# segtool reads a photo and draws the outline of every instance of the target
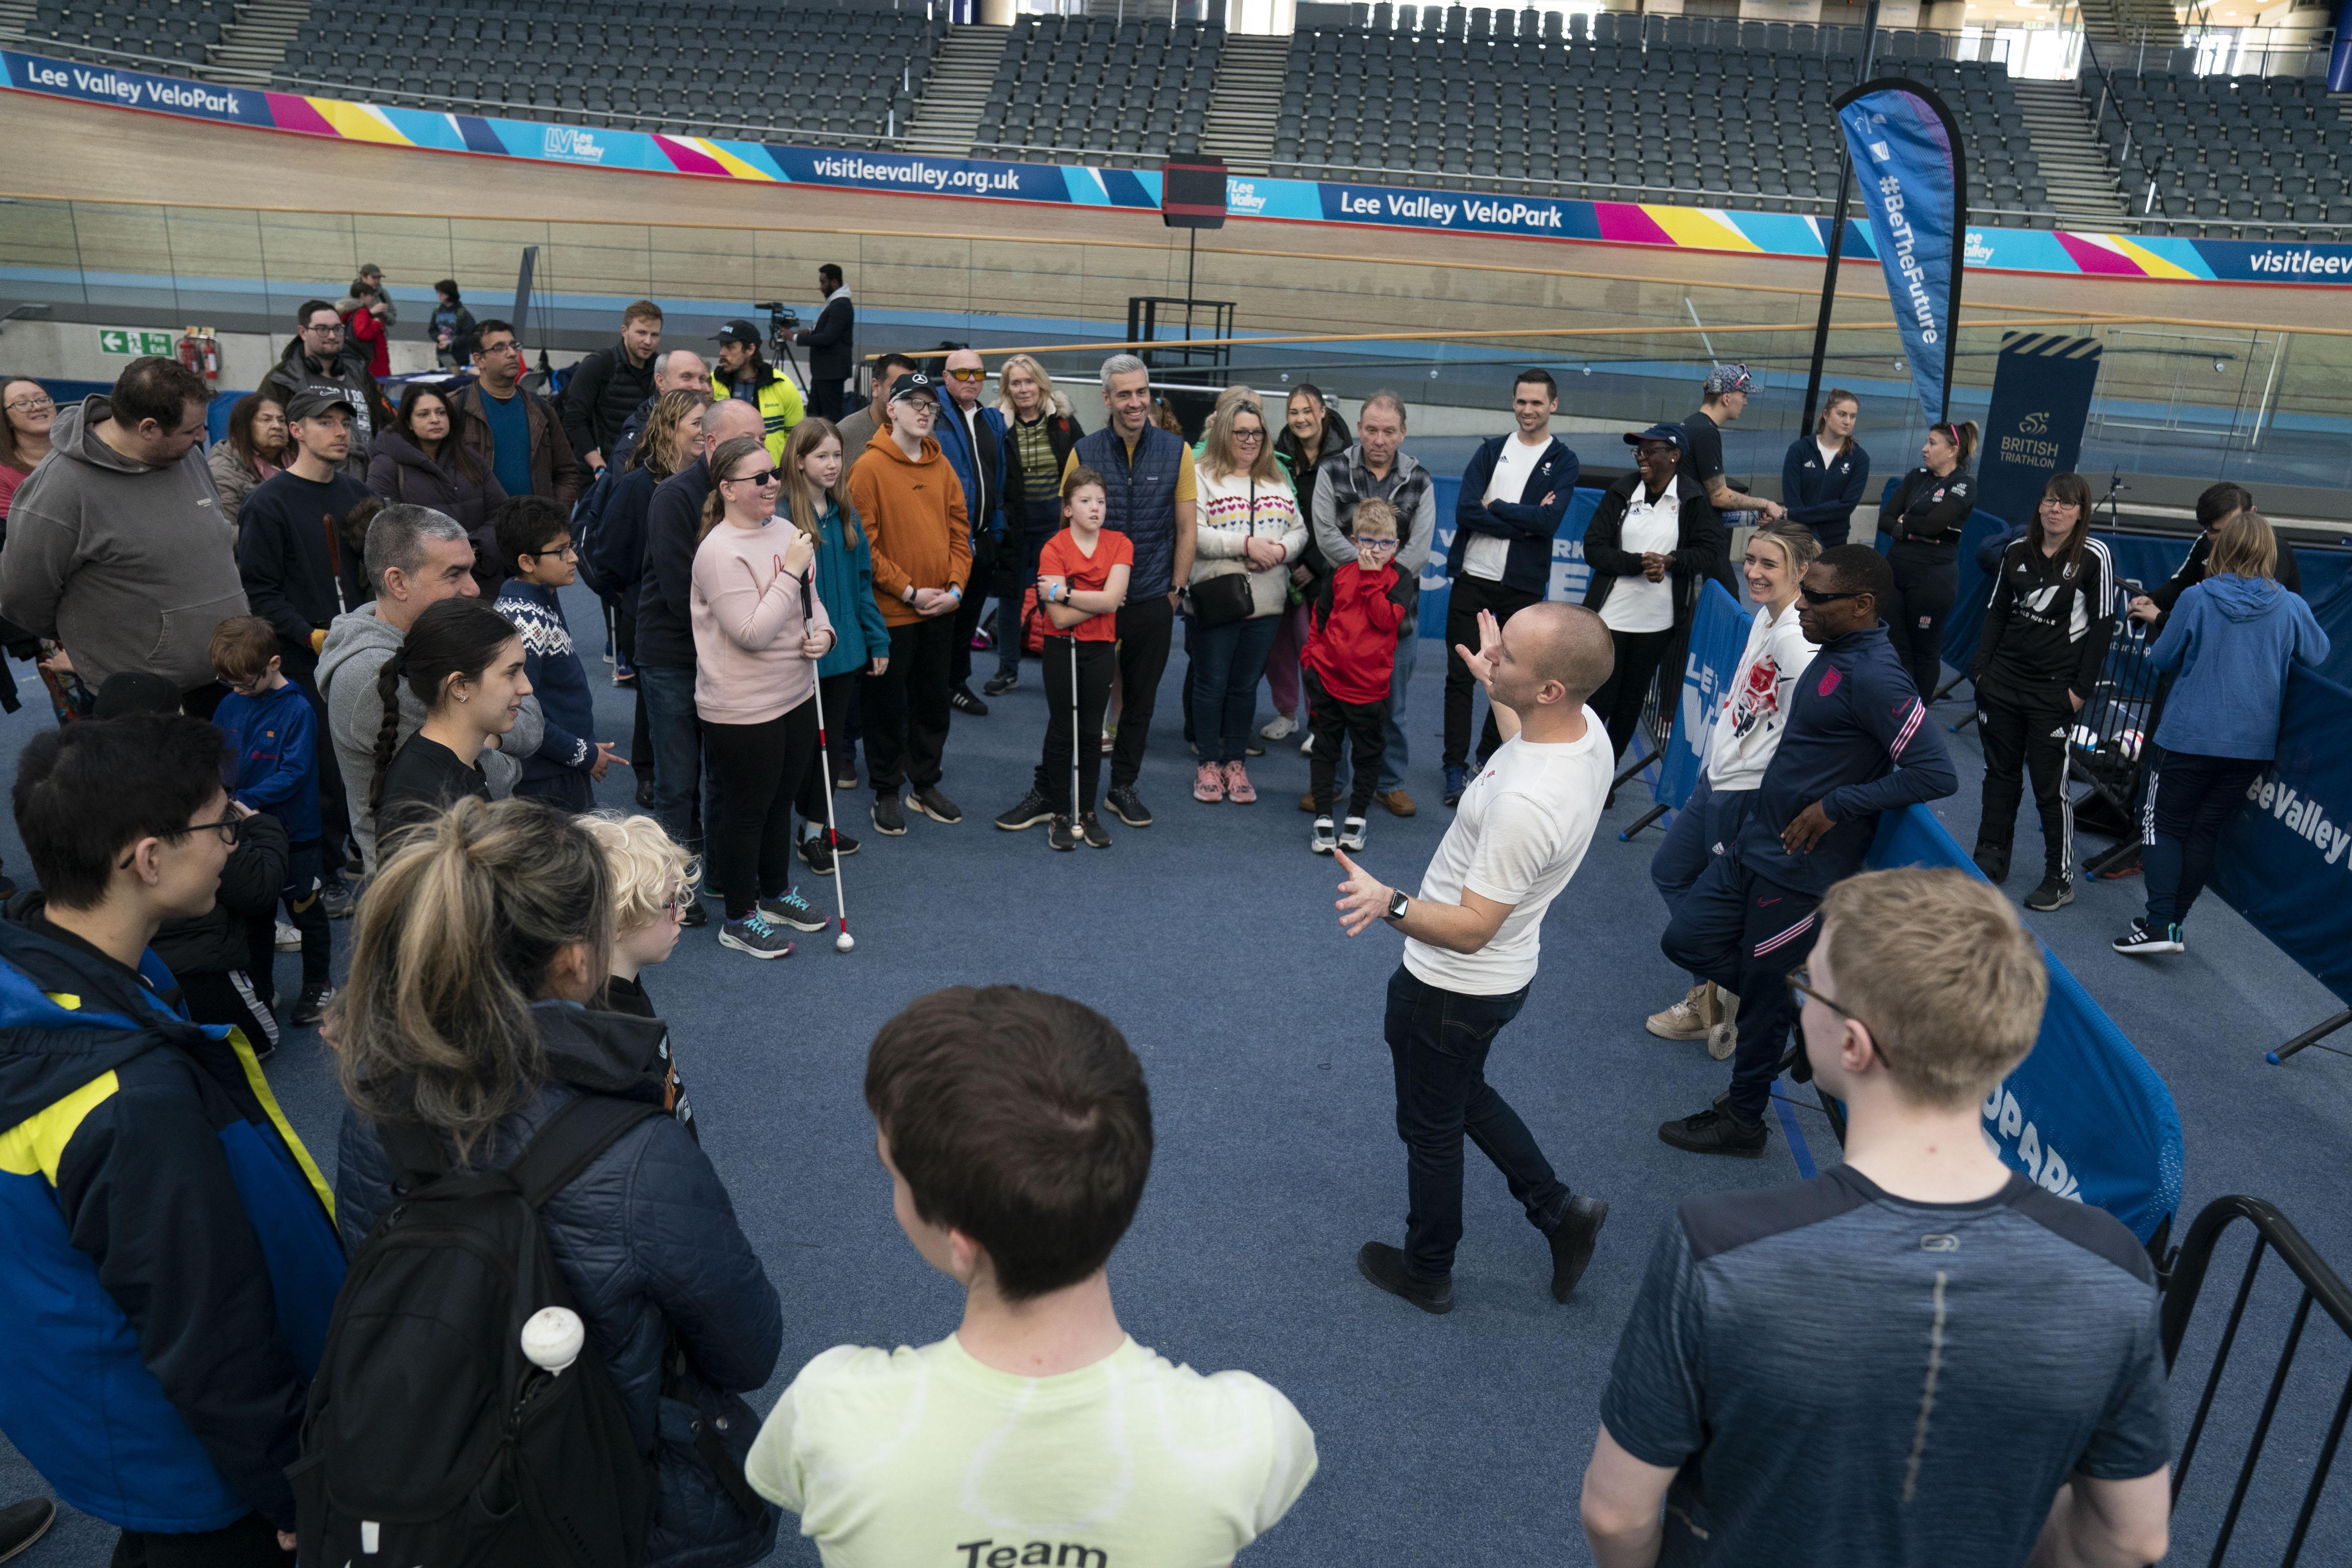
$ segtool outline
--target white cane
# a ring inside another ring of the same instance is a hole
[[[828,739],[823,705],[821,678],[816,677],[817,659],[811,659],[818,730],[818,752],[814,763],[823,770],[828,848],[832,878],[835,885],[838,933],[835,945],[837,952],[845,953],[854,951],[855,940],[846,930],[845,890],[842,878],[838,835],[835,823],[833,771],[829,757]],[[805,637],[812,611],[811,574],[805,570],[799,580],[803,602],[803,633]]]

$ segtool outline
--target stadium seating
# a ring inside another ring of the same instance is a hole
[[[26,29],[33,37],[87,48],[122,51],[163,61],[201,66],[235,9],[234,0],[40,0]]]
[[[2199,237],[2352,239],[2352,231],[2315,226],[2352,224],[2352,124],[2319,79],[2118,73],[2105,79],[2086,73],[2080,85],[2095,103],[2104,89],[2112,95],[2099,130],[2119,164],[2132,213],[2143,213],[2153,180],[2158,198],[2146,225],[2151,231]]]
[[[1224,38],[1223,26],[1078,16],[1024,17],[1012,30],[977,132],[977,152],[983,157],[1013,156],[1030,149],[1107,154],[1120,163],[1196,153]]]

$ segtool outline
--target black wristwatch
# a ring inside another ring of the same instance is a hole
[[[1407,910],[1409,899],[1402,890],[1392,889],[1388,910],[1381,918],[1392,924],[1402,920]]]

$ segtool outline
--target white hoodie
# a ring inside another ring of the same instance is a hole
[[[1759,789],[1782,734],[1794,684],[1818,650],[1801,630],[1795,599],[1774,619],[1766,607],[1759,606],[1738,668],[1721,700],[1707,741],[1706,761],[1710,789],[1718,795]]]

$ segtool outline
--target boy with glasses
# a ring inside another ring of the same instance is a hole
[[[2033,1047],[2049,980],[2036,944],[1999,890],[1956,869],[1911,868],[1852,876],[1827,891],[1809,965],[1771,988],[1801,999],[1803,1044],[1821,1087],[1847,1107],[1843,1163],[1801,1184],[1691,1198],[1664,1224],[1614,1360],[1580,1510],[1594,1559],[1602,1568],[1702,1563],[2145,1564],[2167,1553],[2171,1442],[2153,1268],[2134,1236],[2101,1209],[2060,1198],[2001,1163],[1982,1136],[1981,1105]]]
[[[1402,581],[1395,564],[1399,533],[1395,510],[1387,500],[1370,499],[1359,503],[1353,521],[1357,556],[1324,577],[1310,613],[1310,636],[1301,656],[1302,678],[1308,700],[1311,735],[1310,773],[1315,816],[1310,849],[1328,856],[1339,847],[1360,852],[1366,843],[1367,814],[1374,796],[1384,749],[1390,688],[1403,608]],[[1352,792],[1343,830],[1335,837],[1332,811],[1342,735],[1353,741]]]
[[[540,497],[523,496],[506,500],[491,519],[501,560],[509,574],[492,608],[516,626],[524,644],[526,676],[539,702],[545,727],[540,747],[524,760],[517,795],[545,800],[577,814],[593,805],[593,785],[615,761],[614,743],[593,742],[593,701],[586,673],[568,628],[558,591],[577,580],[577,560],[566,510]]]

